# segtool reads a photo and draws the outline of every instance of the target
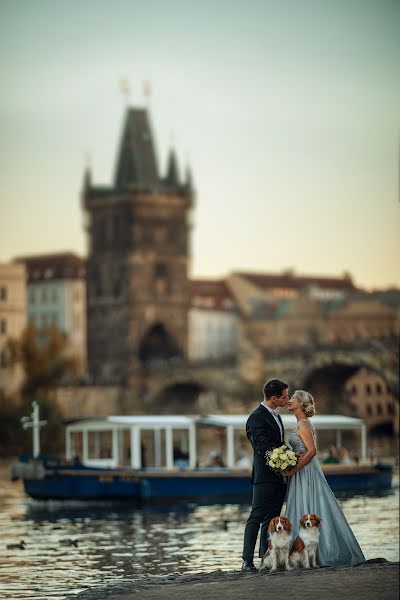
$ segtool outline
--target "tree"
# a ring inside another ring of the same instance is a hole
[[[41,431],[41,450],[43,454],[59,452],[63,445],[63,439],[61,427],[62,416],[56,404],[54,388],[61,383],[65,377],[77,375],[79,362],[68,350],[67,341],[63,333],[53,326],[41,330],[28,326],[19,340],[9,340],[7,351],[9,365],[22,364],[25,378],[19,397],[5,397],[0,408],[0,453],[9,455],[17,452],[31,450],[27,444],[28,439],[27,432],[22,429],[20,422],[21,416],[29,416],[31,412],[31,402],[36,399],[40,407],[41,418],[47,420],[47,424]]]

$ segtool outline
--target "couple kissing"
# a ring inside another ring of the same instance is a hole
[[[246,433],[254,452],[252,476],[251,480],[253,488],[252,508],[245,527],[242,560],[242,570],[248,572],[257,571],[254,562],[254,552],[260,527],[259,558],[264,557],[268,547],[268,529],[271,520],[280,515],[286,498],[286,516],[294,526],[294,538],[298,534],[299,520],[303,515],[314,513],[321,517],[322,522],[317,554],[319,566],[348,566],[361,563],[365,560],[363,553],[325,477],[318,460],[315,433],[311,420],[315,412],[315,404],[313,396],[309,392],[297,389],[289,399],[288,384],[275,378],[265,383],[263,390],[263,399],[258,407],[249,417],[246,424]],[[297,421],[295,429],[289,435],[288,442],[297,457],[297,463],[285,472],[285,476],[270,467],[267,457],[275,449],[284,444],[284,430],[282,420],[276,409],[286,405]]]

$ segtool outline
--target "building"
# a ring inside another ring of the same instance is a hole
[[[23,380],[23,372],[20,364],[11,364],[8,345],[11,340],[19,340],[26,325],[26,312],[25,269],[24,265],[9,263],[0,263],[0,398],[5,395],[9,395],[17,392]]]
[[[399,402],[381,376],[377,373],[362,367],[351,377],[347,381],[345,385],[348,400],[353,410],[353,415],[364,419],[367,425],[369,448],[378,456],[396,455],[398,451],[399,419]]]
[[[169,155],[166,176],[160,177],[148,114],[145,109],[131,108],[126,112],[113,184],[108,187],[93,185],[89,169],[85,172],[82,200],[85,216],[88,246],[87,273],[87,309],[88,363],[90,375],[98,382],[117,381],[135,386],[139,381],[144,370],[153,365],[187,357],[188,313],[190,303],[188,274],[189,252],[190,214],[194,196],[189,171],[183,183],[180,178],[175,154],[172,150]]]
[[[73,355],[79,359],[83,372],[86,362],[86,301],[85,260],[76,254],[66,252],[62,253],[20,257],[16,258],[15,262],[25,265],[27,276],[27,298],[26,302],[28,323],[40,330],[48,326],[54,326],[66,335],[69,349]]]
[[[314,301],[339,302],[357,291],[349,274],[346,273],[343,277],[331,277],[296,275],[291,269],[280,273],[275,273],[232,272],[227,279],[227,283],[233,294],[243,315],[251,315],[262,310],[267,307],[275,306],[282,301],[292,301],[305,296]]]
[[[299,276],[287,273],[274,275],[269,274],[234,273],[227,278],[227,284],[240,311],[240,323],[241,337],[245,337],[253,345],[262,350],[297,346],[308,347],[317,344],[327,344],[368,340],[372,338],[390,338],[399,334],[399,309],[393,303],[396,297],[392,292],[391,303],[385,302],[386,297],[362,292],[355,287],[349,275],[339,278],[307,276]]]
[[[237,348],[238,316],[235,304],[231,293],[224,280],[192,280],[190,284],[191,298],[191,307],[189,313],[189,359],[194,360],[201,360],[213,358],[229,358],[236,357]]]

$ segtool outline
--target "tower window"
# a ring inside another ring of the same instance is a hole
[[[165,295],[168,291],[168,273],[167,266],[163,263],[156,263],[154,271],[154,286],[155,292],[157,296],[161,296]]]

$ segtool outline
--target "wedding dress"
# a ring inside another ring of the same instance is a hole
[[[332,491],[327,482],[316,455],[310,462],[290,477],[286,501],[286,517],[293,523],[293,540],[297,537],[299,530],[299,518],[305,514],[315,513],[321,517],[320,533],[317,557],[320,566],[356,565],[366,560],[363,553]],[[288,441],[294,452],[306,453],[306,448],[302,439],[295,430],[290,433]],[[316,439],[313,427],[310,422],[315,444]]]

